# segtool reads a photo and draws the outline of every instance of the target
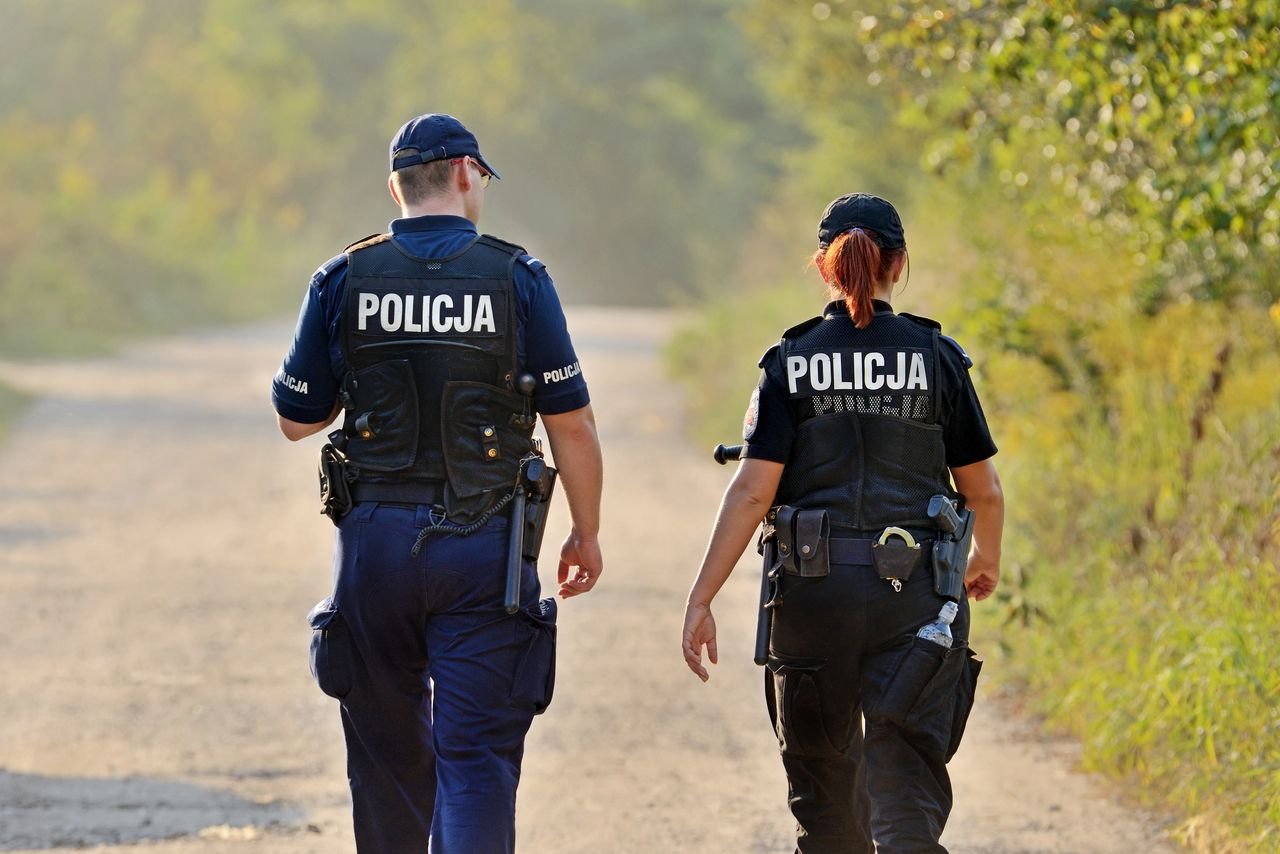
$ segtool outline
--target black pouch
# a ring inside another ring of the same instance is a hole
[[[896,528],[887,528],[878,541],[872,544],[871,551],[874,565],[880,577],[886,580],[907,581],[923,560],[926,553],[921,544],[910,542],[903,535],[909,536],[906,531]]]
[[[950,731],[950,736],[945,754],[945,761],[949,761],[958,749],[976,696],[976,685],[983,662],[972,649],[965,647],[966,653],[958,684]]]
[[[312,629],[310,652],[310,666],[311,672],[322,692],[331,697],[341,700],[350,692],[352,685],[352,664],[353,658],[350,636],[344,619],[331,598],[326,598],[317,604],[308,615],[308,621]]]
[[[441,431],[447,479],[445,506],[450,521],[464,525],[477,521],[494,503],[515,488],[521,459],[532,450],[532,425],[512,423],[512,415],[522,412],[524,398],[515,392],[478,382],[454,381],[445,385],[441,405]]]
[[[321,512],[330,518],[336,526],[352,507],[350,484],[347,478],[348,466],[347,460],[332,443],[327,443],[321,448],[319,460],[318,471],[320,488]]]
[[[516,614],[517,631],[524,644],[518,656],[511,692],[511,700],[514,705],[532,707],[534,714],[541,714],[549,706],[553,695],[555,679],[557,603],[554,598],[541,599],[530,608],[523,609]]]
[[[953,740],[958,744],[959,735],[953,732],[956,711],[960,705],[961,681],[972,653],[964,642],[949,649],[918,636],[913,640],[886,689],[875,715],[903,729],[918,747],[944,759],[954,752]]]
[[[804,577],[822,577],[830,574],[829,548],[830,526],[828,513],[823,510],[804,510],[783,506],[778,508],[774,525],[778,554],[787,573]]]

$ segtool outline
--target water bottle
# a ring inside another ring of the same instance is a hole
[[[948,649],[953,645],[953,638],[950,626],[958,612],[958,604],[948,600],[939,612],[937,620],[926,625],[917,632],[917,637],[930,641]]]

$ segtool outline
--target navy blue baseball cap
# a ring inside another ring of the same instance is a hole
[[[818,228],[818,240],[820,248],[827,248],[838,235],[854,228],[862,228],[870,232],[873,240],[882,250],[900,250],[906,247],[904,231],[897,211],[890,203],[882,198],[867,193],[852,193],[840,197],[831,202],[824,212]]]
[[[425,114],[409,120],[394,136],[389,147],[390,170],[394,171],[411,166],[443,159],[470,156],[477,160],[494,178],[500,178],[499,174],[481,155],[476,138],[459,120],[448,114]]]

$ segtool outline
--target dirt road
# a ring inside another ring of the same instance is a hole
[[[267,397],[268,381],[288,339],[289,325],[273,323],[149,344],[108,360],[0,366],[4,379],[42,395],[0,450],[0,709],[0,852],[90,847],[161,854],[352,851],[337,706],[318,692],[307,673],[307,609],[329,591],[331,527],[314,508],[316,440],[292,446],[276,435]],[[792,839],[784,780],[762,703],[760,671],[750,661],[756,566],[747,558],[717,604],[723,660],[706,686],[684,670],[677,642],[683,599],[728,473],[678,439],[679,403],[655,358],[671,319],[661,313],[588,311],[570,317],[598,413],[607,454],[606,575],[596,592],[561,606],[559,680],[552,709],[533,726],[520,793],[519,838],[525,852],[784,852]],[[1161,852],[1152,823],[1106,800],[1095,782],[1073,772],[1071,746],[1047,741],[981,697],[965,743],[953,765],[957,802],[945,840],[953,852]],[[557,544],[568,526],[561,507],[546,541]]]

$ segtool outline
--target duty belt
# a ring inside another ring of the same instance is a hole
[[[441,481],[366,481],[358,480],[351,485],[352,502],[366,502],[373,501],[395,503],[443,505],[445,494],[445,483]]]

